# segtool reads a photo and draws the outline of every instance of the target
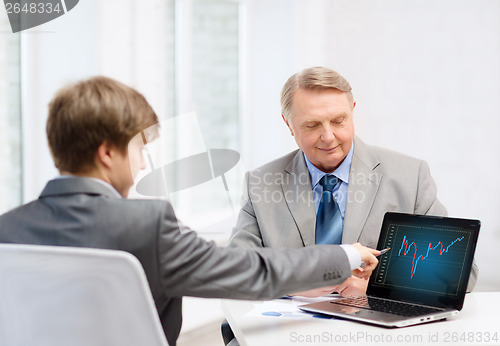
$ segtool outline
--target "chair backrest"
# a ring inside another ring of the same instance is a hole
[[[167,343],[142,266],[134,256],[123,251],[49,246],[8,244],[0,244],[0,346],[55,346],[132,345],[165,346]]]

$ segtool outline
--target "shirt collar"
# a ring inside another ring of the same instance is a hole
[[[332,174],[342,181],[348,184],[349,182],[350,167],[351,165],[354,147],[354,140],[351,147],[349,152],[341,164]],[[305,161],[310,174],[312,187],[314,188],[318,183],[321,178],[326,174],[315,166],[311,162],[304,153]]]

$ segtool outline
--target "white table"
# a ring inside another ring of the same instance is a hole
[[[500,292],[475,292],[466,295],[465,304],[460,314],[450,319],[421,325],[403,328],[383,328],[361,323],[337,319],[325,319],[295,320],[282,318],[246,316],[248,312],[254,310],[255,301],[223,300],[222,307],[226,317],[241,346],[259,346],[314,345],[425,345],[500,345]]]

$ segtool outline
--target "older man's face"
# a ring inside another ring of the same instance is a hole
[[[328,173],[332,172],[339,166],[350,151],[354,137],[353,112],[355,104],[350,101],[346,93],[334,89],[321,91],[298,89],[294,94],[292,115],[289,120],[285,120],[297,144],[311,162],[319,169]]]

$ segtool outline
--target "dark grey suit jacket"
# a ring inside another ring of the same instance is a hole
[[[447,211],[437,197],[437,189],[426,162],[389,150],[368,145],[355,136],[353,155],[350,172],[342,242],[348,244],[358,242],[372,248],[376,248],[385,212],[396,212],[447,216]],[[230,245],[254,248],[264,247],[283,248],[298,248],[315,243],[315,228],[316,216],[309,172],[302,151],[296,150],[253,171],[247,173],[245,181],[244,202],[230,240]],[[477,280],[478,268],[474,262],[469,282],[468,291],[472,290]]]
[[[91,179],[75,177],[50,181],[43,191],[39,199],[20,207],[0,216],[0,242],[85,247],[123,250],[134,254],[144,267],[164,330],[170,345],[175,345],[181,326],[181,297],[185,295],[203,297],[249,299],[269,299],[291,292],[339,283],[351,274],[346,254],[339,246],[319,246],[296,250],[276,251],[265,249],[257,251],[216,247],[214,243],[204,241],[193,232],[181,232],[172,207],[168,202],[155,200],[131,200],[119,198],[110,188]]]

